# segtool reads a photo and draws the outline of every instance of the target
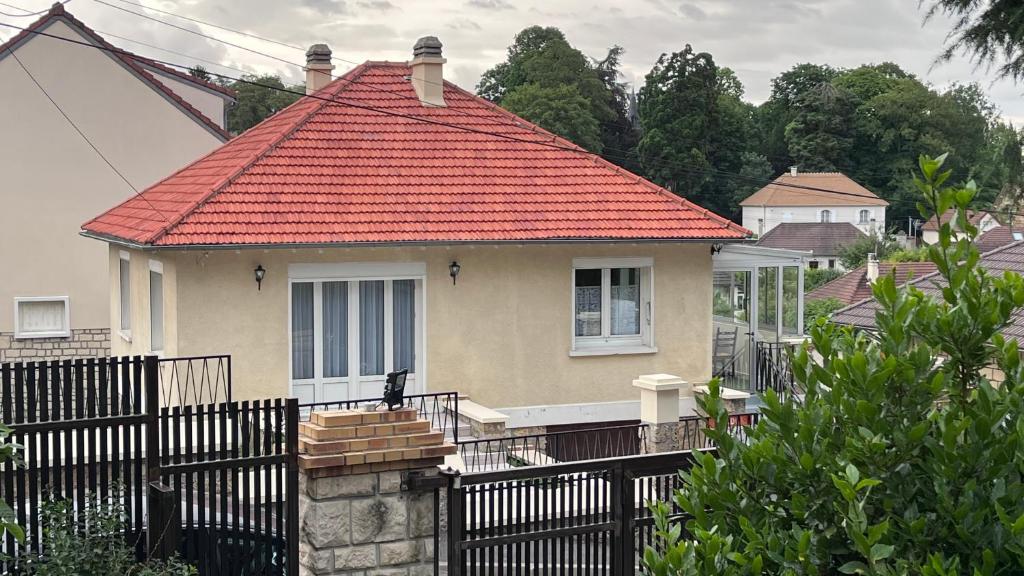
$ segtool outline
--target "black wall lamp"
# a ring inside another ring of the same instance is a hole
[[[723,247],[723,245],[719,243],[720,244],[712,244],[710,250],[711,255],[715,255],[720,253]]]
[[[449,272],[452,279],[454,286],[456,283],[456,279],[460,272],[461,268],[458,262],[453,260],[449,266]]]
[[[261,285],[267,271],[261,266],[263,265],[259,265],[255,268],[254,273],[255,279],[257,283],[258,287],[258,291],[261,291]]]

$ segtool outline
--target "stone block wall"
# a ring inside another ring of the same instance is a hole
[[[318,478],[300,474],[300,575],[421,576],[433,575],[434,547],[434,496],[432,490],[413,491],[403,488],[408,471],[385,472]]]
[[[14,333],[0,333],[0,362],[23,362],[102,357],[110,356],[111,341],[110,329],[80,329],[72,330],[71,336],[66,338],[47,338],[15,339]]]

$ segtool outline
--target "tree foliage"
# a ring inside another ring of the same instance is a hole
[[[593,152],[601,152],[605,146],[616,149],[631,146],[631,129],[627,120],[627,98],[624,86],[618,82],[618,68],[623,49],[614,45],[603,60],[595,62],[570,44],[558,28],[533,26],[519,32],[507,52],[507,58],[484,73],[477,87],[479,95],[501,105],[548,130],[567,138]],[[586,124],[576,128],[568,126],[565,121],[568,116]],[[586,104],[584,110],[589,118],[579,115],[580,102]],[[597,126],[597,139],[593,138],[592,124]]]
[[[874,233],[864,236],[853,242],[844,246],[840,249],[839,258],[843,267],[849,271],[866,263],[869,254],[874,254],[878,260],[885,260],[900,250],[900,246],[890,235],[875,231]]]
[[[732,215],[736,206],[734,186],[736,180],[720,173],[736,174],[753,159],[742,155],[750,147],[753,131],[753,107],[741,101],[742,88],[731,71],[721,72],[709,53],[695,51],[688,44],[682,51],[662,55],[646,78],[646,82],[639,94],[639,114],[643,133],[637,148],[646,176],[682,196],[719,213]]]
[[[299,99],[306,89],[301,85],[286,87],[279,77],[272,75],[244,75],[241,80],[226,85],[237,93],[237,102],[228,111],[228,130],[234,134],[240,134]]]
[[[793,373],[802,396],[766,394],[760,422],[741,439],[728,433],[728,418],[717,381],[700,405],[717,424],[706,432],[718,444],[718,452],[699,455],[693,469],[682,473],[683,486],[673,499],[690,517],[684,538],[681,525],[670,523],[667,503],[654,504],[660,543],[645,553],[645,564],[650,574],[803,575],[846,574],[952,576],[1015,574],[1024,571],[1024,378],[1017,341],[1007,341],[1000,333],[1024,304],[1024,280],[1013,272],[994,277],[978,266],[979,254],[971,239],[978,234],[965,213],[979,191],[973,182],[961,187],[947,187],[953,172],[943,167],[944,158],[921,158],[921,176],[914,179],[924,217],[956,207],[956,225],[967,232],[956,240],[949,222],[940,228],[940,241],[928,249],[944,287],[935,297],[913,286],[898,288],[893,275],[882,276],[872,289],[879,306],[876,337],[818,320],[811,331],[811,344],[803,346],[793,359]],[[994,367],[1004,378],[997,386],[990,378]]]
[[[997,64],[1000,76],[1013,78],[1016,82],[1024,79],[1024,4],[1016,0],[995,0],[988,2],[979,2],[975,0],[934,0],[925,19],[929,19],[939,12],[954,18],[954,26],[947,38],[946,47],[937,59],[941,61],[948,61],[958,53],[964,53],[972,57],[978,64],[990,66]]]

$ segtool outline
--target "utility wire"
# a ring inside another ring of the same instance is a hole
[[[140,191],[130,182],[124,174],[117,169],[114,165],[99,149],[77,125],[46,90],[28,69],[10,46],[7,51],[14,59],[29,78],[51,103],[67,122],[115,174],[135,193],[134,197],[140,197],[158,214],[169,224],[170,220],[145,197],[141,195]]]
[[[3,6],[23,12],[23,14],[12,14],[0,11],[0,15],[17,18],[24,17],[32,17],[41,15],[47,13],[51,9],[46,9],[34,12],[30,10],[2,2],[0,2],[0,6]],[[65,4],[71,1],[69,0],[65,0],[60,4]]]
[[[523,138],[410,114],[383,109],[367,105],[314,94],[308,95],[303,92],[212,72],[209,73],[214,76],[248,85],[324,101],[333,104],[450,128],[462,131],[577,153],[599,158],[601,155],[576,146],[565,146],[547,138],[540,140]],[[755,178],[704,167],[694,168],[676,164],[662,164],[661,166],[696,175],[717,174],[721,176],[743,180],[753,183],[805,190],[849,197],[878,200],[878,196],[866,195],[818,187]],[[147,60],[183,70],[188,70],[192,67],[167,61],[146,58],[115,48],[106,47],[62,37],[35,30],[31,30],[0,22],[0,26],[3,26],[87,47],[106,51],[140,60]],[[993,210],[987,212],[1016,216],[1016,212]],[[515,125],[524,130],[528,130],[525,126]],[[618,157],[625,160],[630,158]]]

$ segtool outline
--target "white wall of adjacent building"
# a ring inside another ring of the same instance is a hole
[[[866,234],[870,234],[873,226],[878,230],[884,230],[886,207],[881,205],[874,206],[864,205],[841,206],[742,206],[742,225],[760,236],[782,223],[809,223],[822,222],[823,212],[828,210],[830,222],[849,222]]]
[[[109,328],[108,248],[103,243],[78,236],[81,224],[136,193],[97,154],[26,73],[26,69],[90,140],[138,191],[220,145],[221,139],[104,51],[36,35],[16,46],[12,54],[0,55],[0,237],[0,360],[26,358],[26,354],[4,354],[4,343],[32,340],[30,331],[44,328],[59,329],[58,341],[73,339],[73,332]],[[16,302],[23,298],[59,297],[67,308],[63,317],[44,306],[23,307],[23,338],[15,333]],[[81,41],[90,41],[61,19],[44,28],[44,32]]]

